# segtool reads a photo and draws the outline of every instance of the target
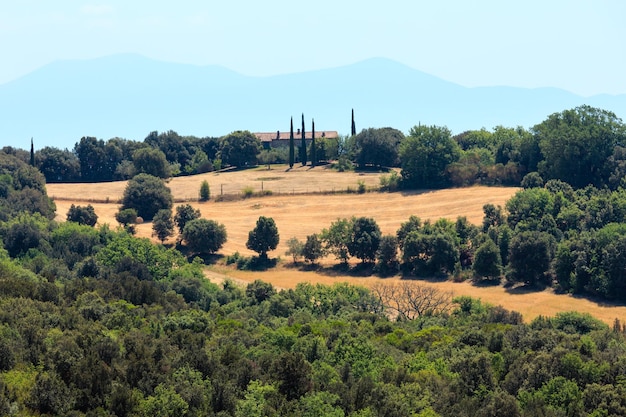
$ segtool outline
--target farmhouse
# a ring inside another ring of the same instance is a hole
[[[255,133],[255,136],[259,138],[265,148],[289,147],[290,132],[283,132],[277,131],[275,132],[265,132]],[[338,139],[338,131],[315,131],[315,139],[325,138],[328,139]],[[296,147],[300,145],[302,136],[299,128],[294,133],[294,142]],[[305,131],[305,140],[308,146],[312,139],[312,131]]]

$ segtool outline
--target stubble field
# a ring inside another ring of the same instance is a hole
[[[290,257],[285,255],[287,240],[292,236],[304,241],[307,235],[319,232],[337,218],[366,216],[374,218],[384,234],[394,234],[401,224],[412,215],[433,221],[442,217],[454,220],[459,216],[466,216],[471,223],[480,224],[483,216],[482,205],[489,203],[502,206],[519,189],[515,188],[477,186],[467,188],[405,193],[337,193],[349,189],[356,190],[360,180],[369,190],[379,187],[379,173],[340,173],[321,167],[295,167],[290,171],[284,166],[272,166],[271,170],[260,168],[238,171],[205,174],[171,179],[168,184],[176,201],[175,206],[186,200],[201,211],[202,217],[215,220],[225,225],[229,238],[219,254],[226,255],[238,252],[244,255],[253,255],[245,246],[249,230],[253,229],[259,216],[273,217],[277,225],[281,240],[278,248],[269,255],[283,259],[278,267],[264,272],[238,271],[222,265],[211,266],[207,271],[207,277],[215,281],[228,277],[244,282],[261,279],[281,288],[293,288],[300,282],[317,282],[327,284],[346,282],[368,286],[380,279],[375,277],[357,277],[340,274],[330,267],[337,262],[331,258],[325,259],[320,269],[315,271],[293,268]],[[520,312],[529,320],[539,315],[553,315],[561,311],[575,310],[589,313],[610,324],[617,318],[626,319],[626,307],[610,305],[558,294],[548,289],[540,292],[506,288],[502,286],[481,287],[466,283],[445,282],[424,282],[456,295],[467,295]],[[58,220],[63,220],[71,204],[85,205],[92,204],[99,218],[99,223],[117,226],[114,216],[119,207],[118,201],[122,196],[126,182],[93,184],[48,184],[48,193],[56,202]],[[272,191],[272,196],[232,199],[227,197],[238,194],[247,186],[256,191]],[[212,199],[202,204],[196,201],[202,180],[209,181]],[[139,237],[151,237],[151,223],[144,223],[137,227]],[[215,202],[222,193],[225,201]],[[387,277],[386,281],[399,279]]]

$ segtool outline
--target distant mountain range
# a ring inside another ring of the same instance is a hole
[[[303,112],[308,130],[314,117],[317,130],[335,130],[342,134],[350,134],[351,111],[354,107],[357,129],[390,126],[406,132],[416,124],[445,125],[455,133],[484,127],[490,129],[498,125],[529,128],[545,119],[550,114],[585,104],[615,112],[618,117],[626,118],[626,95],[582,97],[556,88],[529,89],[506,87],[467,88],[438,78],[390,60],[377,58],[342,67],[269,77],[251,77],[217,66],[200,66],[160,62],[137,55],[125,54],[89,60],[60,61],[52,63],[14,81],[0,85],[0,145],[29,149],[32,136],[37,149],[47,145],[71,149],[82,136],[94,136],[100,139],[119,137],[141,141],[152,131],[176,130],[180,135],[221,136],[235,130],[259,132],[288,131],[290,117],[294,117],[294,126],[299,128]]]

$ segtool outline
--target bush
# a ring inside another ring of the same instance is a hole
[[[395,171],[390,171],[392,173],[383,175],[379,178],[380,184],[380,190],[383,191],[393,192],[399,189],[400,182],[401,176]]]
[[[201,214],[199,210],[194,208],[189,204],[184,204],[176,207],[176,213],[174,217],[174,221],[179,230],[178,232],[182,234],[185,226],[188,222],[195,219],[200,218]]]
[[[189,221],[184,227],[182,235],[182,239],[191,252],[196,253],[205,253],[210,254],[219,250],[227,240],[227,234],[224,224],[219,224],[215,221],[199,218]]]
[[[173,205],[173,198],[170,190],[161,179],[147,174],[139,174],[129,181],[124,193],[122,201],[122,209],[126,209],[131,208],[136,210],[138,216],[142,217],[145,221],[150,221],[159,210],[164,209],[171,209]]]
[[[200,193],[200,201],[205,202],[203,201],[208,201],[210,198],[210,189],[208,181],[204,180],[201,184],[200,190],[199,195]]]
[[[72,204],[69,209],[67,215],[67,221],[75,222],[83,225],[94,226],[97,222],[98,217],[95,212],[94,207],[90,204],[85,207],[81,206],[76,206]]]

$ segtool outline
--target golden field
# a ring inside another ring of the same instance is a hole
[[[328,267],[336,262],[327,258],[317,272],[291,267],[291,258],[285,255],[287,240],[292,236],[304,241],[307,235],[319,232],[337,218],[363,216],[374,218],[384,234],[393,234],[411,215],[434,220],[444,217],[454,220],[459,216],[466,216],[471,223],[480,224],[483,216],[482,205],[489,203],[503,206],[518,188],[473,186],[466,188],[404,193],[388,193],[368,192],[364,194],[337,193],[349,189],[356,190],[359,180],[371,191],[379,186],[379,173],[340,173],[321,167],[295,167],[291,171],[284,166],[272,166],[271,171],[264,168],[205,174],[171,179],[168,184],[177,203],[187,201],[201,211],[202,217],[215,220],[225,225],[229,238],[219,254],[228,255],[237,251],[245,255],[253,254],[244,247],[249,233],[259,216],[272,217],[276,222],[281,238],[280,246],[269,255],[282,258],[282,263],[276,268],[263,272],[238,271],[221,265],[213,265],[206,270],[209,279],[218,280],[226,276],[245,282],[261,279],[281,288],[292,288],[300,282],[318,282],[326,284],[345,282],[368,286],[380,279],[373,276],[365,278],[340,275]],[[522,313],[527,321],[539,315],[553,315],[561,311],[575,310],[589,313],[611,325],[615,318],[626,319],[626,308],[555,293],[551,290],[527,291],[496,286],[489,287],[448,281],[424,283],[451,292],[456,296],[466,295]],[[58,220],[63,220],[71,204],[93,204],[100,224],[109,223],[113,228],[117,225],[114,216],[120,206],[116,203],[122,196],[126,182],[91,184],[47,184],[48,194],[56,201]],[[226,197],[238,194],[247,186],[256,191],[272,191],[272,196],[232,199],[216,203],[215,198],[222,194]],[[196,201],[202,180],[207,180],[210,184],[212,200],[203,204]],[[138,236],[151,238],[151,223],[137,225]]]

